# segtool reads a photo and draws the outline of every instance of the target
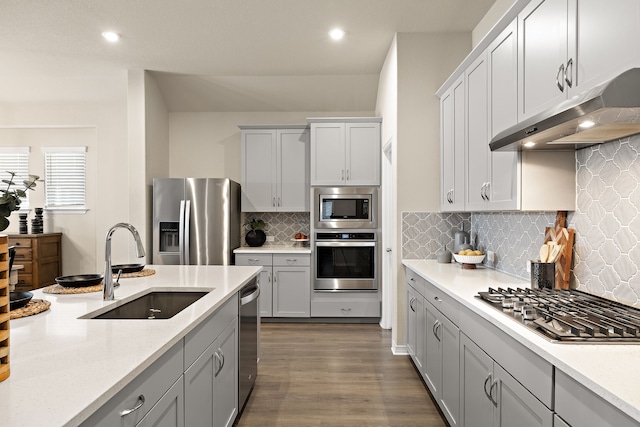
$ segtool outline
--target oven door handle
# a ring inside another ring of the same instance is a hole
[[[318,247],[375,247],[377,244],[377,242],[317,242],[314,244]]]

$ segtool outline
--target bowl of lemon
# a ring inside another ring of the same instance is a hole
[[[463,269],[475,269],[477,264],[481,264],[485,258],[485,254],[484,254],[479,250],[466,249],[453,254],[454,258],[457,262],[461,264]]]

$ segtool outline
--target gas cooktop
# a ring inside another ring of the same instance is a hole
[[[640,343],[640,310],[629,306],[583,292],[574,290],[535,289],[522,288],[489,288],[488,292],[479,292],[478,297],[506,315],[530,328],[554,342],[573,343]]]

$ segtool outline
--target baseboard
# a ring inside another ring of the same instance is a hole
[[[408,350],[408,349],[406,345],[407,344],[399,345],[394,341],[392,339],[392,354],[397,355],[409,355]]]

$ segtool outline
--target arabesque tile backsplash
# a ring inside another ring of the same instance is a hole
[[[254,219],[261,219],[266,222],[265,232],[267,236],[274,236],[274,242],[265,241],[265,246],[276,245],[294,245],[291,241],[298,232],[302,233],[308,236],[310,232],[310,214],[307,212],[269,212],[265,213],[249,212],[243,212],[241,216],[242,225]],[[245,225],[241,229],[241,246],[247,246],[244,237],[248,229]]]
[[[574,248],[574,263],[571,287],[628,304],[640,306],[640,246],[638,242],[640,238],[640,135],[624,139],[590,147],[576,151],[577,170],[576,177],[576,211],[568,214],[568,226],[576,230]],[[497,258],[495,264],[489,266],[527,280],[526,261],[537,257],[538,250],[543,241],[544,229],[555,222],[555,212],[489,212],[470,214],[472,240],[482,249],[495,251]],[[420,212],[406,212],[402,214],[403,258],[435,258],[435,253],[441,246],[433,244],[432,227],[425,228],[425,222],[430,223],[454,214],[447,214]],[[439,221],[441,234],[452,235],[458,224],[451,224],[448,230],[444,228],[446,221]]]

